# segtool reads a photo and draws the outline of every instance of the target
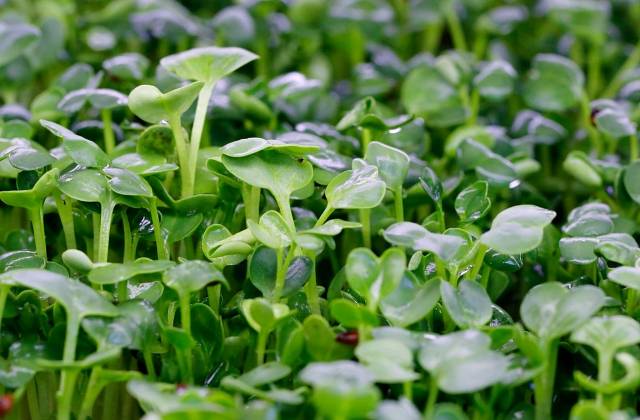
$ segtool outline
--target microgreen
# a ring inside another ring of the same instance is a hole
[[[146,418],[297,419],[630,419],[638,416],[640,377],[640,161],[638,130],[640,119],[640,3],[633,1],[568,0],[510,1],[466,0],[314,0],[207,2],[200,0],[1,3],[0,24],[0,417],[80,419]]]

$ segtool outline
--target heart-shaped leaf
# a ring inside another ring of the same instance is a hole
[[[201,82],[196,82],[173,90],[163,94],[159,89],[154,86],[148,85],[142,85],[135,88],[129,95],[128,100],[130,110],[140,118],[147,122],[156,124],[164,120],[169,120],[175,116],[180,116],[189,108],[198,95],[203,85]]]
[[[342,173],[333,178],[326,188],[325,194],[327,198],[329,206],[334,209],[367,209],[376,207],[380,204],[384,196],[386,185],[379,177],[377,168],[360,159],[353,160],[353,169]]]
[[[217,47],[202,47],[200,48],[195,48],[163,58],[159,63],[165,68],[179,77],[185,79],[198,81],[210,84],[214,83],[248,63],[257,59],[258,56],[242,48],[229,47],[225,48]]]
[[[446,282],[440,282],[440,292],[444,304],[450,316],[459,327],[466,328],[480,327],[485,324],[491,319],[493,311],[491,300],[483,287],[474,281],[463,280],[459,283],[457,291],[453,286]]]
[[[534,332],[540,337],[548,340],[560,337],[571,332],[582,325],[603,306],[605,297],[601,289],[593,286],[583,286],[567,289],[557,282],[549,282],[534,287],[528,292],[523,301],[520,310],[521,318],[528,329]]]
[[[464,244],[464,240],[456,236],[443,234],[435,234],[430,232],[422,226],[415,223],[407,222],[400,222],[392,225],[383,232],[384,238],[389,242],[395,245],[407,247],[415,250],[432,252],[445,261],[450,261]]]

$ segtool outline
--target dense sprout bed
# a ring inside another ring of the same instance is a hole
[[[164,0],[0,0],[0,416],[17,419],[421,419],[636,419],[640,381],[640,254],[640,163],[636,123],[640,120],[640,2],[633,0],[248,0],[244,1]]]

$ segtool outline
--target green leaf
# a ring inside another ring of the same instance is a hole
[[[0,274],[0,283],[5,284],[25,287],[34,289],[57,300],[66,309],[67,313],[71,313],[79,319],[91,315],[113,317],[118,315],[118,309],[94,290],[82,283],[59,274],[48,271],[36,269],[21,269]]]
[[[222,155],[222,161],[225,167],[235,176],[247,184],[269,190],[278,200],[288,200],[292,192],[305,187],[313,178],[313,169],[310,163],[305,161],[301,162],[287,155],[275,151],[267,150],[243,157],[233,158]]]
[[[96,284],[113,284],[128,280],[140,275],[157,274],[158,275],[175,266],[174,262],[166,260],[157,260],[157,261],[141,259],[136,261],[121,264],[115,263],[110,263],[102,265],[91,265],[88,277],[90,282]]]
[[[368,303],[375,306],[385,297],[394,291],[401,280],[406,266],[406,257],[403,250],[396,248],[391,248],[385,251],[379,259],[368,248],[357,248],[350,253],[347,259],[345,270],[348,283],[355,291],[366,299]]]
[[[412,273],[406,272],[395,291],[384,298],[381,302],[381,310],[385,318],[393,325],[405,327],[419,321],[428,315],[440,299],[440,279],[432,279],[423,284],[419,284],[415,277]]]
[[[239,140],[229,143],[220,148],[220,154],[234,158],[248,156],[259,152],[263,150],[274,150],[294,156],[303,156],[307,154],[319,151],[319,146],[301,143],[297,144],[292,142],[285,142],[278,140],[267,140],[260,138],[253,137]]]
[[[242,380],[226,376],[221,382],[221,386],[226,389],[233,390],[239,392],[268,401],[272,401],[285,404],[295,405],[300,404],[304,401],[299,392],[289,390],[274,388],[269,391],[263,391],[246,383]]]
[[[423,368],[435,376],[439,387],[447,393],[457,394],[475,392],[506,379],[509,363],[509,359],[504,355],[490,350],[491,340],[487,335],[475,330],[468,330],[435,337],[425,343],[420,352],[418,359]]]
[[[582,325],[604,305],[605,296],[601,289],[593,286],[579,286],[568,290],[559,283],[555,282],[548,282],[534,287],[527,294],[523,300],[520,310],[521,317],[526,327],[541,337],[549,340],[560,337],[573,331]]]
[[[277,272],[277,256],[275,250],[262,246],[256,248],[251,257],[249,265],[249,278],[253,285],[267,298],[271,298],[275,287]],[[296,256],[291,261],[287,269],[285,276],[285,283],[280,297],[286,297],[298,290],[307,282],[310,277],[312,269],[312,264],[309,258],[301,256]]]
[[[401,189],[409,169],[409,158],[407,154],[401,150],[376,141],[369,144],[364,158],[368,163],[377,167],[379,176],[385,183],[388,188],[393,191],[397,191]]]
[[[70,92],[62,98],[58,105],[59,109],[68,114],[73,114],[79,111],[88,103],[94,108],[99,110],[106,109],[111,109],[120,106],[126,105],[128,101],[127,97],[121,93],[112,89],[83,88]]]
[[[493,311],[491,300],[483,287],[474,281],[462,280],[459,284],[457,290],[447,282],[440,282],[440,292],[444,305],[454,322],[461,328],[467,328],[480,327],[487,323],[491,319]]]
[[[598,239],[594,238],[578,237],[580,238],[562,238],[559,243],[560,250],[562,257],[566,259],[569,262],[576,264],[584,265],[593,263],[596,259],[595,249],[598,243]]]
[[[94,264],[90,258],[83,252],[79,250],[75,249],[66,249],[62,254],[62,261],[72,270],[77,271],[81,273],[87,273],[93,269]]]
[[[562,167],[566,172],[588,187],[595,188],[600,187],[603,181],[596,167],[592,163],[590,159],[583,152],[574,150],[569,153],[563,162]]]
[[[355,353],[360,362],[364,364],[374,375],[376,382],[385,383],[401,383],[418,379],[419,375],[413,371],[413,355],[410,349],[400,341],[382,338],[363,342],[357,346]]]
[[[479,94],[484,98],[494,101],[499,101],[507,97],[512,93],[517,75],[516,70],[507,62],[502,60],[490,61],[486,66],[484,66],[474,79],[474,84],[478,90]]]
[[[29,146],[27,147],[18,147],[9,153],[9,160],[12,166],[19,169],[27,171],[40,169],[52,164],[56,161],[49,152]]]
[[[440,371],[438,377],[438,385],[444,391],[451,394],[458,394],[475,392],[502,381],[506,378],[510,363],[510,360],[505,356],[499,353],[490,351],[481,352],[460,360],[453,360],[443,366]]]
[[[256,387],[275,382],[288,376],[291,372],[291,368],[278,362],[268,362],[249,371],[238,377],[237,379],[251,386]]]
[[[110,164],[110,160],[106,153],[91,141],[74,133],[66,128],[53,122],[44,120],[40,120],[40,124],[55,135],[63,139],[63,147],[66,153],[77,163],[82,166],[90,168],[102,168]]]
[[[364,160],[358,159],[353,160],[353,169],[343,172],[332,179],[328,185],[325,192],[329,206],[334,209],[367,209],[377,207],[381,202],[384,196],[386,186],[384,181],[379,178],[378,170],[375,166],[367,164]]]
[[[331,219],[323,224],[304,231],[303,232],[307,234],[312,234],[320,236],[336,236],[340,234],[345,229],[361,228],[361,224],[357,222],[346,221],[339,219]]]
[[[228,287],[227,281],[221,271],[214,267],[210,264],[203,261],[186,261],[169,269],[163,273],[163,282],[169,287],[175,290],[180,294],[190,294],[196,292],[213,283],[222,284]]]
[[[636,125],[632,122],[627,114],[621,110],[612,108],[608,108],[597,112],[595,119],[595,123],[599,130],[607,135],[617,139],[633,136],[635,141]]]
[[[486,127],[475,125],[473,126],[462,126],[452,131],[446,139],[444,149],[447,156],[454,157],[458,154],[458,150],[465,140],[471,140],[474,142],[486,147],[483,151],[492,149],[496,142],[495,134]]]
[[[111,75],[121,79],[136,81],[143,78],[150,64],[149,60],[144,56],[138,53],[125,53],[113,57],[103,61],[102,66],[104,70]]]
[[[326,416],[365,417],[375,409],[380,397],[380,391],[373,386],[374,376],[367,368],[352,361],[336,361],[338,362],[322,363],[317,362],[307,365],[300,373],[300,379],[314,388],[312,400],[321,415]]]
[[[432,252],[445,261],[450,261],[464,244],[464,240],[456,236],[444,234],[435,234],[430,232],[422,226],[415,223],[407,222],[400,222],[392,225],[386,229],[383,233],[384,238],[389,242],[395,245],[400,246],[407,247],[415,250]]]
[[[358,304],[350,300],[340,298],[332,300],[330,304],[330,311],[332,316],[343,326],[349,328],[356,328],[365,325],[378,325],[377,315],[366,307]]]
[[[456,198],[455,203],[455,209],[462,222],[467,223],[472,223],[485,215],[491,206],[491,201],[488,196],[488,183],[485,181],[477,181],[460,192]]]
[[[640,269],[633,267],[617,267],[608,272],[608,279],[613,282],[635,290],[640,290]]]
[[[357,248],[350,252],[346,262],[345,269],[347,279],[349,286],[355,290],[358,294],[369,299],[370,293],[370,289],[380,274],[381,269],[379,265],[378,259],[372,251],[367,248]]]
[[[5,20],[0,25],[0,67],[12,61],[21,55],[40,38],[41,32],[37,27],[17,21]]]
[[[376,412],[376,419],[381,420],[393,420],[401,418],[405,420],[419,420],[422,418],[421,414],[411,401],[404,397],[400,397],[400,400],[383,400],[378,406]]]
[[[109,184],[112,190],[118,194],[130,196],[138,196],[150,198],[153,197],[153,191],[147,181],[139,175],[126,169],[116,168],[105,168],[102,172],[109,177]]]
[[[260,298],[253,299],[245,299],[242,303],[242,311],[248,324],[257,332],[265,332],[267,333],[273,330],[278,320],[285,317],[289,314],[289,309],[287,305],[278,303],[269,303],[266,299]]]
[[[492,223],[490,230],[481,236],[482,243],[500,253],[508,255],[522,254],[530,251],[536,248],[541,244],[543,237],[543,230],[555,217],[556,213],[533,205],[519,205],[504,210],[495,217]]]
[[[110,187],[107,178],[98,171],[93,169],[79,170],[81,171],[70,172],[60,177],[58,181],[58,185],[61,191],[66,195],[76,200],[84,202],[95,202],[104,203],[109,199],[110,193]]]
[[[578,66],[568,59],[558,55],[550,54],[538,54],[533,61],[532,68],[528,74],[523,90],[523,96],[526,103],[533,108],[543,111],[560,112],[568,110],[577,104],[581,98],[584,81],[584,76]]]
[[[620,315],[614,316],[594,317],[572,333],[571,337],[571,341],[591,346],[600,354],[607,354],[611,355],[615,354],[617,350],[640,343],[640,324],[632,318]]]
[[[226,76],[248,63],[257,59],[258,56],[242,48],[201,47],[192,49],[165,57],[159,62],[162,66],[182,79],[193,80],[211,84],[215,83]]]
[[[42,206],[45,199],[55,189],[59,172],[57,168],[53,168],[40,177],[31,189],[25,190],[0,191],[0,200],[11,206],[17,207],[21,207],[30,209]]]
[[[188,85],[163,93],[155,86],[147,85],[141,85],[132,90],[128,97],[129,107],[134,114],[143,120],[150,123],[156,124],[164,120],[169,120],[186,112],[198,95],[203,85],[201,82],[195,82]]]
[[[473,169],[480,178],[485,179],[491,184],[500,187],[506,187],[518,179],[513,163],[501,156],[495,153],[482,144],[470,139],[464,139],[457,150],[458,161],[461,167],[468,170]]]
[[[422,170],[421,175],[419,179],[422,187],[429,196],[435,203],[439,203],[442,199],[443,195],[443,186],[440,180],[433,170],[430,167],[426,166]]]
[[[292,230],[281,215],[277,211],[270,210],[261,215],[259,224],[254,222],[251,220],[247,220],[247,225],[256,239],[271,248],[278,249],[289,247],[293,240],[293,234]]]
[[[456,87],[433,66],[422,65],[411,71],[405,79],[401,89],[401,99],[402,103],[409,113],[422,117],[429,126],[440,127],[449,127],[463,122],[467,117],[468,112]]]

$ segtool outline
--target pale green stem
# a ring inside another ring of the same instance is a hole
[[[115,139],[112,122],[112,113],[111,109],[106,108],[101,110],[101,114],[103,125],[104,140],[105,150],[108,155],[112,153],[115,147]]]
[[[442,207],[442,203],[441,201],[437,203],[438,216],[438,220],[442,233],[446,228],[446,224],[444,212]]]
[[[273,294],[273,299],[276,303],[280,298],[285,285],[286,276],[288,268],[293,258],[295,251],[295,244],[290,247],[287,253],[286,257],[284,257],[284,249],[277,249],[277,267],[276,281]]]
[[[603,150],[603,146],[600,138],[599,133],[593,126],[591,122],[591,108],[590,104],[589,99],[586,93],[583,93],[581,103],[582,124],[589,136],[592,147],[596,153],[597,157],[601,157]]]
[[[293,217],[290,206],[289,197],[280,197],[274,196],[280,210],[281,214],[287,223],[291,228],[295,230],[295,225]]]
[[[99,236],[100,228],[100,215],[92,211],[92,223],[93,237],[91,245],[91,253],[90,258],[95,261],[98,255]]]
[[[36,251],[39,256],[47,260],[47,251],[43,215],[42,206],[38,206],[28,210],[29,211],[33,229],[35,245],[36,245]]]
[[[2,322],[3,318],[4,310],[7,298],[10,291],[10,286],[0,285],[0,332],[1,330]]]
[[[403,195],[403,191],[401,186],[396,190],[395,190],[393,194],[394,196],[394,204],[396,219],[397,222],[401,222],[404,221]]]
[[[143,356],[148,375],[150,379],[154,379],[156,376],[155,367],[153,363],[153,355],[150,348],[149,350],[148,346],[146,346],[143,350]]]
[[[261,365],[264,363],[266,348],[267,340],[270,332],[259,331],[258,335],[256,347],[256,353],[257,365]]]
[[[467,121],[467,126],[474,126],[477,122],[477,118],[479,113],[480,99],[480,95],[478,89],[473,89],[471,95],[469,102],[470,111],[469,118]]]
[[[205,125],[208,106],[216,82],[207,82],[201,89],[198,97],[192,130],[190,140],[189,163],[189,173],[191,189],[189,196],[193,194],[193,187],[195,182],[195,178],[198,153],[202,136],[202,133]]]
[[[190,293],[181,293],[179,296],[180,313],[180,317],[182,329],[191,337],[191,320]],[[186,357],[186,367],[185,378],[182,378],[188,383],[193,383],[193,377],[192,354],[190,349],[187,350],[185,355]]]
[[[154,230],[154,237],[156,244],[157,256],[159,260],[164,260],[168,259],[168,255],[165,242],[162,234],[162,230],[158,212],[157,207],[157,200],[155,197],[150,199],[149,200],[151,217]]]
[[[436,403],[438,394],[438,387],[436,378],[432,374],[430,381],[429,387],[429,391],[427,403],[425,408],[424,419],[427,420],[433,420],[435,408]]]
[[[40,420],[42,417],[40,413],[40,410],[37,398],[37,391],[35,378],[33,378],[27,386],[26,392],[27,402],[29,410],[30,420]]]
[[[93,407],[96,400],[103,388],[102,386],[98,386],[97,379],[103,367],[97,366],[91,370],[90,378],[86,386],[86,392],[81,406],[79,418],[81,420],[89,419],[92,415]]]
[[[544,349],[546,354],[546,361],[543,371],[538,374],[534,380],[535,410],[535,420],[546,420],[551,419],[552,409],[553,390],[555,379],[555,375],[557,360],[558,344],[555,340],[544,345]]]
[[[123,264],[132,260],[131,250],[132,246],[132,238],[130,225],[126,210],[123,209],[121,213],[123,232],[123,240],[124,244],[123,255]]]
[[[478,60],[482,60],[485,54],[486,49],[488,42],[488,35],[486,31],[482,29],[477,29],[473,46],[473,51],[475,56]]]
[[[261,189],[259,187],[255,187],[245,183],[243,183],[241,189],[242,196],[245,209],[245,216],[246,220],[251,220],[257,223],[260,215],[259,204],[260,206],[260,193]]]
[[[455,8],[454,3],[452,0],[450,7],[448,7],[445,13],[445,16],[451,35],[455,49],[461,52],[467,51],[467,46],[462,26],[459,20]]]
[[[638,147],[638,139],[635,135],[631,135],[630,137],[629,135],[630,153],[630,162],[633,162],[637,160],[639,156]]]
[[[61,376],[60,387],[58,391],[58,401],[57,420],[67,420],[70,418],[71,404],[74,394],[75,384],[79,371],[75,370],[64,370]],[[63,355],[63,361],[68,364],[72,363],[75,359],[76,346],[80,324],[80,320],[73,314],[67,311],[66,331]]]
[[[598,352],[598,382],[602,385],[609,384],[611,377],[612,362],[613,356],[609,351]],[[603,393],[599,392],[597,394],[597,400],[600,405],[604,404],[605,396]]]
[[[632,53],[628,55],[627,59],[619,69],[601,96],[605,98],[610,98],[616,95],[618,91],[623,84],[627,75],[627,73],[636,67],[640,64],[640,40],[636,45]]]
[[[219,314],[220,299],[221,289],[221,284],[217,284],[212,286],[207,287],[207,294],[209,302],[209,305],[214,312],[214,313]]]
[[[307,297],[307,302],[311,310],[311,314],[320,314],[320,305],[318,297],[317,283],[316,262],[316,257],[314,252],[310,250],[305,250],[304,254],[311,260],[313,265],[310,277],[305,287],[305,293]]]
[[[370,129],[364,128],[362,130],[362,156],[366,155],[367,150],[368,146],[372,139],[372,134]]]
[[[60,193],[55,193],[54,198],[63,230],[67,247],[67,249],[76,249],[77,247],[75,235],[75,231],[73,215],[73,208],[70,200],[62,197]]]
[[[595,98],[601,86],[601,67],[600,44],[594,41],[589,47],[587,61],[588,68],[587,89],[588,93],[591,98]]]
[[[100,223],[99,240],[97,262],[107,262],[108,258],[110,230],[112,220],[113,212],[115,205],[111,203],[107,205],[101,205]]]
[[[327,205],[323,212],[320,216],[315,224],[315,227],[320,226],[326,222],[329,217],[330,217],[334,210],[331,206]]]
[[[363,242],[364,246],[371,249],[371,234],[370,219],[371,209],[361,209],[359,213],[360,213],[360,221],[362,226],[362,230]]]
[[[423,50],[431,53],[435,55],[438,45],[439,47],[444,25],[444,23],[441,19],[437,21],[429,24],[425,30],[424,29],[422,44],[423,42]]]
[[[80,371],[75,369],[71,370],[66,370],[62,372],[60,384],[60,388],[58,392],[58,397],[57,420],[70,420],[72,403],[75,392],[75,387],[77,378]]]
[[[190,170],[190,162],[187,141],[184,135],[181,124],[179,115],[175,115],[170,117],[168,121],[173,133],[180,168],[181,188],[181,195],[183,198],[191,196],[193,193],[194,187],[191,181]]]
[[[190,302],[190,297],[189,293],[181,293],[179,296],[180,311],[181,319],[180,318],[182,329],[191,336],[191,325]]]
[[[478,275],[483,265],[484,256],[488,250],[487,246],[481,243],[479,243],[473,263],[472,269],[470,270],[468,278],[469,280],[474,281]]]

